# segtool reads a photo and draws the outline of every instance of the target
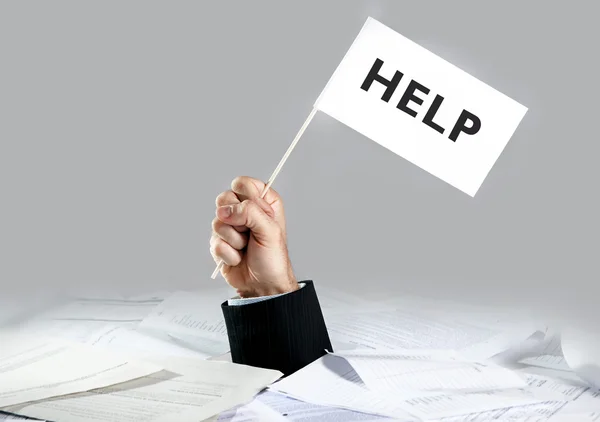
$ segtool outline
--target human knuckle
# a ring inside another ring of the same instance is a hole
[[[232,195],[234,195],[233,191],[228,190],[230,191],[225,191],[219,194],[217,197],[215,202],[217,206],[220,206],[227,205],[232,202]]]
[[[232,180],[231,186],[234,191],[238,191],[244,188],[246,184],[246,177],[244,176],[239,176]]]

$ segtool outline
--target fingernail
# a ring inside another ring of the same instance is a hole
[[[218,209],[218,216],[221,218],[225,218],[229,217],[232,213],[232,206],[228,205],[230,206],[223,206]]]

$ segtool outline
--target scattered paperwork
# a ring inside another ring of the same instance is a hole
[[[12,412],[32,417],[41,417],[60,422],[128,422],[142,420],[146,422],[197,422],[208,418],[233,407],[250,401],[261,390],[282,376],[281,372],[222,362],[215,362],[182,358],[154,359],[154,362],[166,370],[135,380],[83,393],[10,408]]]
[[[126,422],[142,420],[147,422],[198,421],[219,415],[217,420],[231,422],[267,421],[308,422],[374,422],[401,421],[471,422],[504,421],[523,422],[600,421],[600,394],[575,375],[565,362],[558,333],[551,333],[522,315],[508,315],[475,307],[453,307],[440,301],[420,302],[415,298],[383,302],[369,301],[343,292],[317,286],[318,295],[335,351],[280,381],[281,372],[230,364],[229,346],[220,304],[233,294],[227,287],[195,292],[154,292],[133,297],[80,297],[19,325],[17,331],[0,331],[0,406],[3,410],[33,418],[66,422]],[[23,420],[16,416],[0,413],[0,420]],[[495,361],[502,354],[508,362]]]
[[[338,407],[406,420],[414,420],[418,418],[427,420],[497,409],[506,407],[527,405],[544,401],[521,389],[464,392],[459,389],[453,391],[447,388],[444,393],[423,390],[411,391],[407,390],[373,391],[363,381],[345,358],[329,354],[270,387],[271,390],[308,402]],[[439,388],[454,385],[458,381],[452,378],[455,374],[446,377],[436,374]],[[433,376],[423,373],[423,380],[413,378],[412,382],[415,386],[431,384]],[[499,376],[505,382],[506,373]],[[318,379],[318,383],[313,382]]]
[[[68,343],[37,337],[25,336],[4,331],[0,333],[2,344],[0,351],[0,407],[84,391],[123,382],[151,374],[161,370],[157,365],[129,360],[113,355],[99,352],[88,346]]]

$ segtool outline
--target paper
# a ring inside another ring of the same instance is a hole
[[[57,339],[80,343],[84,343],[90,340],[96,333],[113,326],[110,322],[105,321],[83,320],[64,320],[42,319],[36,319],[26,322],[18,327],[19,331],[33,337],[37,335]]]
[[[21,421],[26,420],[33,421],[44,422],[46,421],[41,421],[37,419],[33,419],[21,416],[0,412],[0,422],[5,421]]]
[[[433,420],[453,416],[457,416],[500,409],[537,403],[542,402],[523,390],[501,390],[500,391],[460,394],[449,394],[419,397],[402,401],[406,410],[412,414],[426,420]]]
[[[200,352],[187,347],[179,341],[167,335],[153,334],[139,332],[135,326],[116,324],[111,322],[82,320],[38,320],[21,326],[20,330],[32,336],[41,335],[84,344],[101,349],[107,349],[112,352],[126,355],[132,358],[139,359],[156,356],[178,356],[202,358],[208,358],[209,354]]]
[[[600,398],[598,398],[598,392],[582,386],[569,384],[563,381],[541,376],[527,374],[527,391],[538,399],[547,400],[533,405],[511,407],[466,415],[460,417],[444,418],[440,420],[444,422],[484,422],[496,420],[506,421],[513,420],[532,422],[541,421],[570,420],[575,421],[584,420],[593,410],[600,410]],[[580,414],[584,415],[582,419],[578,419]]]
[[[516,326],[512,324],[488,327],[458,320],[435,318],[431,316],[399,311],[384,311],[380,312],[350,313],[331,315],[327,321],[327,327],[335,351],[354,349],[352,348],[381,350],[414,349],[456,350],[463,356],[472,360],[485,360],[511,347],[517,339],[526,340],[535,330],[535,326],[525,323]]]
[[[409,414],[394,400],[385,399],[367,388],[350,364],[343,358],[334,355],[328,354],[308,365],[302,369],[269,387],[269,390],[277,392],[296,399],[323,406],[329,406],[395,418],[402,421],[415,421],[414,417]]]
[[[373,19],[369,18],[316,102],[315,107],[446,182],[470,195],[474,196],[524,116],[527,108]]]
[[[380,352],[366,351],[356,351],[336,353],[348,361],[368,388],[372,391],[382,394],[392,394],[402,397],[421,396],[425,393],[454,393],[477,392],[526,387],[525,378],[510,370],[493,364],[464,361],[451,352],[443,351],[423,351],[419,352],[411,351]]]
[[[539,403],[543,401],[525,390],[517,389],[473,393],[439,394],[424,392],[418,397],[408,393],[405,397],[395,392],[385,394],[373,392],[369,389],[345,359],[329,354],[273,385],[269,389],[294,398],[316,404],[337,407],[405,420],[414,420],[419,418],[427,420],[492,410],[501,408]]]
[[[109,321],[113,323],[138,323],[154,309],[161,301],[160,299],[111,299],[77,298],[66,304],[50,310],[42,315],[40,319],[71,320],[104,321]]]
[[[570,369],[566,361],[562,352],[560,335],[555,334],[551,336],[545,341],[544,340],[543,348],[538,356],[530,357],[520,360],[520,363],[552,369],[558,370],[569,371]]]
[[[293,422],[392,422],[394,419],[332,407],[316,405],[297,400],[277,393],[265,392],[259,395],[255,400],[248,404],[221,414],[218,419],[219,422],[248,422],[252,421]]]
[[[140,359],[150,359],[154,357],[165,357],[169,356],[199,358],[205,359],[209,356],[207,355],[185,347],[174,340],[171,340],[167,337],[163,340],[138,332],[135,328],[115,326],[108,326],[89,334],[85,344],[98,348]]]
[[[452,417],[439,418],[439,422],[479,422],[502,421],[523,422],[554,421],[554,416],[559,414],[560,411],[566,406],[567,402],[550,401],[531,405],[511,407],[506,407],[489,411],[473,413]]]
[[[281,372],[222,362],[214,362],[182,358],[167,358],[154,361],[168,370],[136,380],[68,397],[55,399],[24,406],[11,410],[32,417],[41,417],[62,422],[128,422],[134,421],[157,422],[198,422],[238,405],[251,401],[255,394],[281,376]]]
[[[128,360],[106,353],[102,353],[88,346],[59,342],[43,338],[12,334],[6,332],[0,332],[2,348],[0,348],[0,407],[84,391],[123,382],[157,372],[162,368],[152,364]]]
[[[229,350],[229,344],[223,315],[220,306],[228,298],[229,290],[223,289],[213,289],[200,292],[177,292],[166,299],[151,312],[141,323],[139,327],[140,331],[165,336],[183,347],[190,348],[207,356],[221,355]]]
[[[597,332],[589,328],[593,325],[585,325],[582,321],[579,325],[575,324],[565,328],[561,333],[561,340],[562,352],[569,367],[577,376],[586,381],[590,385],[600,389],[600,337]]]

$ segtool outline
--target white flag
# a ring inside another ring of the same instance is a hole
[[[527,111],[527,108],[370,17],[317,100],[315,107],[432,174],[468,194],[474,196]]]

